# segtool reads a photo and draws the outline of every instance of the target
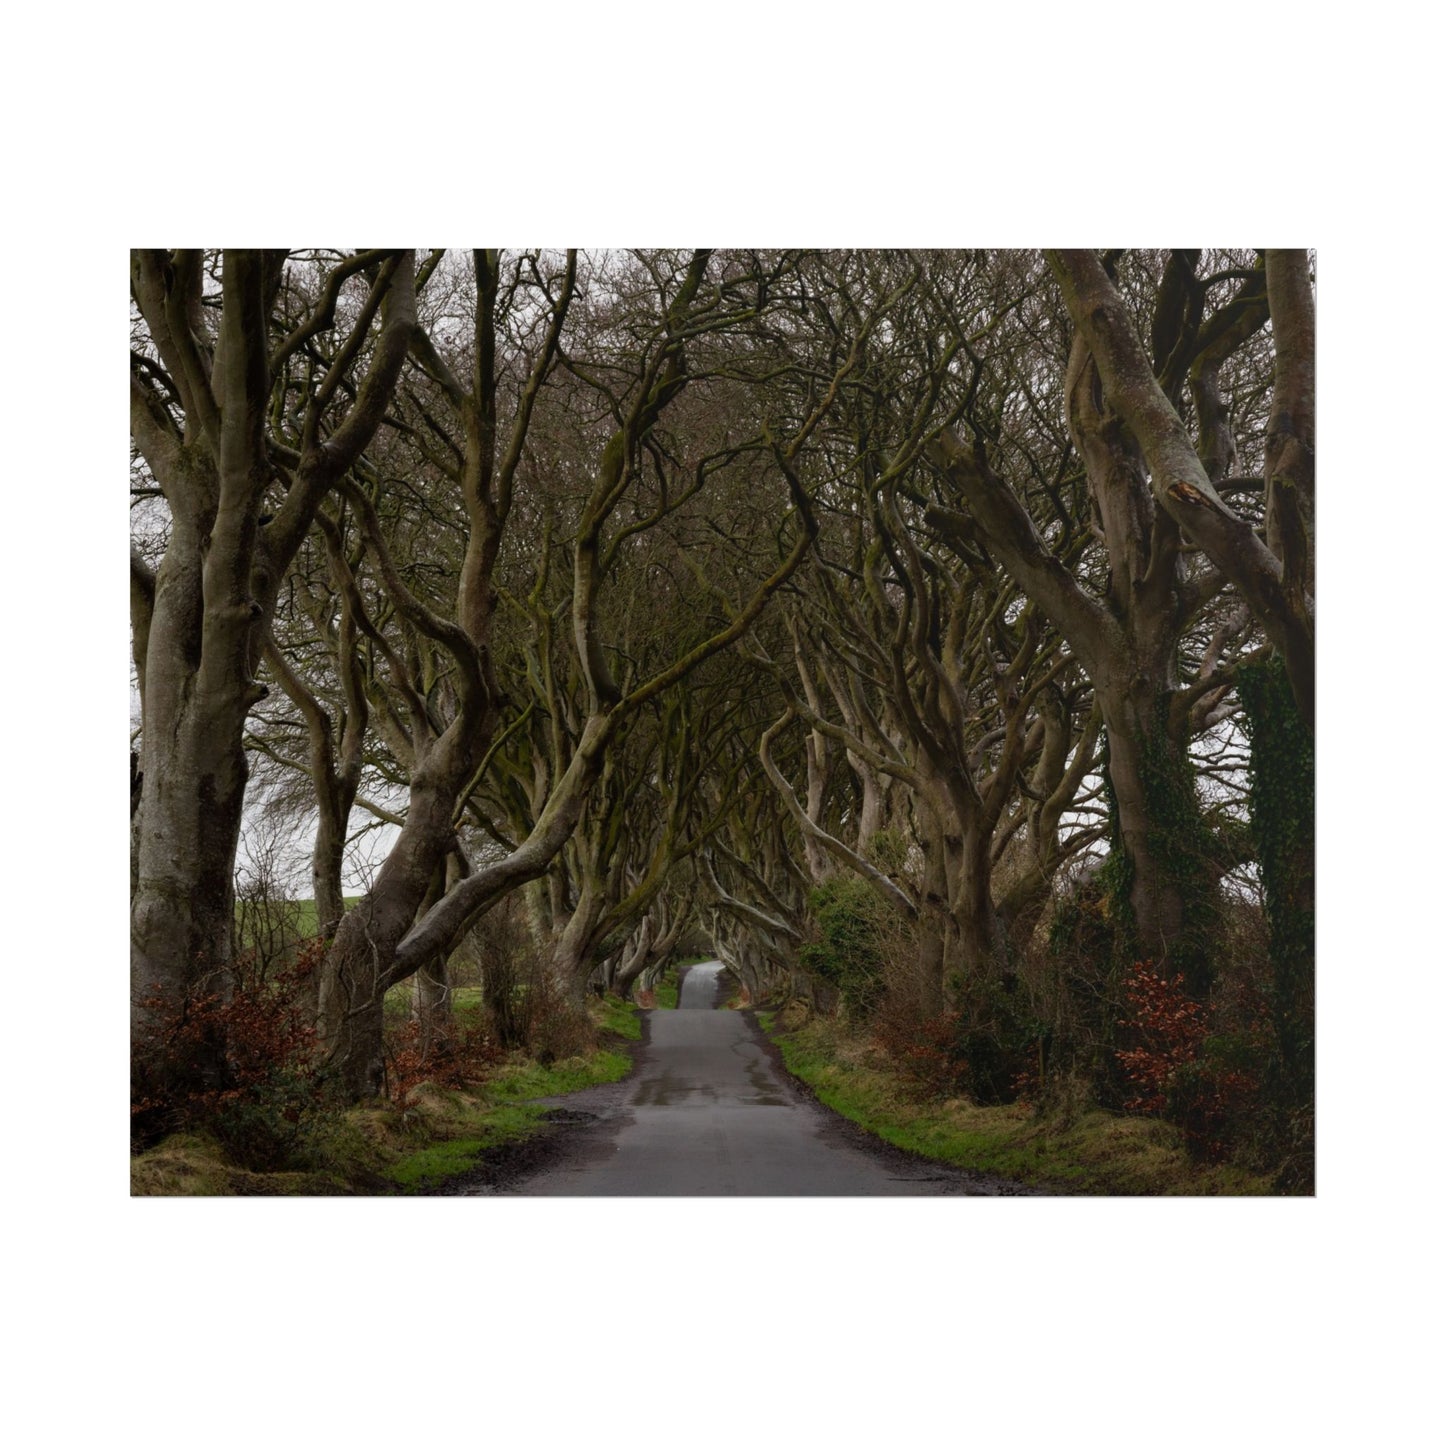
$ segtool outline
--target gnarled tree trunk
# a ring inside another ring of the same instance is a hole
[[[248,773],[241,742],[247,714],[267,691],[253,679],[280,581],[326,492],[360,454],[379,425],[400,371],[415,316],[411,253],[373,253],[338,266],[350,275],[370,262],[377,270],[358,324],[364,333],[380,307],[384,318],[371,364],[340,423],[321,441],[321,421],[339,387],[344,365],[308,400],[300,452],[272,444],[267,434],[273,375],[288,349],[272,354],[269,326],[286,256],[280,252],[230,251],[223,256],[219,325],[214,328],[203,305],[204,259],[199,251],[133,253],[131,288],[159,360],[132,355],[132,437],[169,505],[172,532],[155,577],[142,574],[132,593],[143,711],[142,784],[136,819],[135,878],[131,911],[132,1042],[139,1086],[196,1073],[217,1080],[224,1070],[222,1041],[213,1031],[193,1057],[183,1059],[166,1039],[169,1028],[204,996],[228,994],[234,908],[233,872]],[[283,467],[290,470],[279,510],[262,525],[261,502]],[[333,323],[319,312],[295,331],[303,340]]]

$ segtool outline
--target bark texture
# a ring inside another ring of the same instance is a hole
[[[219,1079],[223,1044],[215,1039],[201,1064],[154,1055],[160,1034],[205,995],[225,997],[229,989],[234,903],[233,871],[248,771],[242,741],[247,714],[267,691],[254,677],[280,581],[322,498],[374,435],[400,370],[414,316],[410,252],[375,255],[376,277],[360,322],[363,335],[379,310],[384,314],[372,359],[349,408],[324,441],[317,428],[341,374],[313,398],[301,450],[278,446],[268,430],[275,362],[268,349],[285,253],[233,251],[222,256],[220,320],[213,326],[203,305],[204,259],[199,252],[139,251],[132,256],[132,293],[157,359],[132,356],[132,438],[170,508],[170,536],[152,587],[132,585],[133,616],[143,708],[143,738],[131,916],[132,1041],[135,1059],[162,1071],[196,1067]],[[285,481],[284,500],[263,528],[260,507],[277,479]]]

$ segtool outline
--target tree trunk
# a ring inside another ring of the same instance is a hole
[[[655,932],[655,924],[650,916],[643,919],[633,940],[615,956],[616,962],[609,981],[609,989],[624,1000],[629,998],[634,985],[654,963],[653,943]]]
[[[1127,424],[1146,461],[1156,503],[1238,589],[1286,663],[1300,713],[1311,732],[1314,725],[1314,600],[1304,591],[1309,562],[1310,513],[1299,505],[1288,520],[1277,509],[1305,501],[1312,493],[1313,421],[1313,305],[1303,253],[1271,253],[1269,294],[1279,347],[1278,392],[1267,448],[1267,465],[1280,484],[1271,491],[1272,520],[1295,538],[1294,565],[1288,570],[1244,518],[1238,516],[1220,499],[1176,409],[1162,392],[1124,302],[1092,250],[1047,252],[1080,336],[1085,340],[1110,403]],[[1285,445],[1287,437],[1305,443],[1298,449]]]
[[[1281,1095],[1293,1107],[1309,1107],[1314,1096],[1315,927],[1314,742],[1299,713],[1281,661],[1276,658],[1243,670],[1240,679],[1251,742],[1251,826],[1257,845],[1269,929],[1273,987],[1273,1018],[1279,1046]]]
[[[559,870],[553,869],[543,876],[529,881],[523,889],[523,897],[530,936],[539,953],[550,952],[557,933],[556,921],[565,911]]]
[[[764,982],[765,971],[760,954],[745,934],[740,945],[732,958],[724,960],[725,966],[739,981],[742,999],[746,1003],[760,1001],[766,997],[768,991]]]
[[[412,1018],[420,1027],[420,1044],[424,1055],[430,1055],[433,1049],[449,1049],[452,1039],[453,993],[450,984],[449,954],[437,953],[418,969],[413,981]],[[418,910],[418,920],[463,875],[462,857],[454,846],[435,876],[432,885]]]
[[[927,806],[920,809],[919,824],[920,843],[924,858],[923,900],[919,913],[919,941],[916,972],[917,1002],[923,1019],[937,1018],[945,1009],[949,935],[952,922],[948,904],[949,886],[944,844],[938,824]]]
[[[825,738],[815,731],[810,731],[805,742],[805,752],[807,781],[806,816],[821,829],[827,777]],[[836,869],[827,851],[814,833],[805,831],[803,837],[806,864],[813,883],[819,885],[826,881]]]
[[[407,978],[439,951],[449,951],[468,925],[510,892],[541,876],[572,834],[601,765],[601,756],[611,733],[608,718],[590,719],[568,767],[529,836],[513,853],[461,880],[418,920],[417,913],[438,863],[457,845],[451,817],[454,800],[481,756],[479,738],[490,736],[490,730],[453,724],[452,743],[460,747],[460,734],[471,739],[463,767],[453,753],[421,763],[414,774],[406,823],[367,897],[345,916],[327,959],[323,976],[318,1030],[328,1061],[344,1092],[359,1098],[376,1091],[383,1077],[381,995],[387,985]],[[434,746],[440,750],[450,746],[446,735]]]
[[[873,859],[872,844],[883,825],[885,794],[878,775],[873,768],[850,753],[848,760],[858,781],[860,792],[856,849],[863,856]]]
[[[420,1027],[420,1045],[424,1056],[430,1056],[434,1050],[447,1050],[451,1041],[452,995],[449,980],[448,959],[438,955],[418,970],[413,979],[412,1017]]]
[[[320,810],[317,832],[312,851],[312,873],[318,937],[329,940],[333,938],[346,910],[342,882],[348,814],[339,816],[339,807],[323,805]]]
[[[953,887],[950,911],[954,922],[956,942],[956,959],[952,969],[966,978],[997,976],[1006,969],[1008,958],[1006,937],[993,902],[990,857],[991,834],[979,830],[965,834],[960,851],[958,875]]]
[[[267,692],[253,680],[266,624],[282,577],[330,486],[356,461],[379,425],[404,360],[415,318],[411,253],[398,251],[382,262],[371,298],[382,305],[383,323],[368,371],[344,417],[321,442],[317,428],[329,391],[310,411],[284,500],[263,533],[259,508],[278,468],[265,434],[272,390],[270,308],[279,292],[284,252],[226,251],[213,350],[203,304],[204,258],[200,251],[151,251],[132,253],[132,293],[169,379],[164,396],[133,360],[131,378],[131,437],[170,503],[171,533],[153,587],[143,564],[132,563],[132,603],[143,711],[142,779],[131,926],[132,1044],[140,1086],[157,1071],[185,1083],[192,1074],[215,1080],[224,1074],[222,1040],[213,1033],[190,1059],[171,1048],[156,1056],[159,1026],[186,1013],[198,995],[227,996],[234,916],[233,874],[247,775],[242,739],[247,713]],[[178,430],[169,396],[180,400],[186,419]]]
[[[258,692],[248,680],[245,628],[206,626],[202,644],[202,578],[197,549],[175,545],[160,569],[148,647],[146,720],[143,741],[135,886],[131,910],[131,988],[133,1044],[139,1059],[203,996],[229,997],[234,905],[234,866],[248,771],[241,742],[245,718]],[[219,1081],[223,1067],[219,1039],[214,1039],[194,1058],[151,1062],[182,1078],[196,1070],[205,1081]],[[204,667],[196,652],[209,648]]]
[[[418,918],[437,873],[456,841],[450,817],[455,789],[422,781],[413,781],[407,821],[367,896],[343,917],[323,967],[319,1002],[318,1035],[331,1068],[350,1097],[361,1097],[378,1091],[384,1078],[382,1002],[386,971],[394,960],[396,949]]]
[[[926,754],[921,752],[918,767],[926,786],[919,811],[920,833],[925,856],[926,925],[921,956],[921,1000],[927,1017],[960,998],[973,980],[998,972],[1006,957],[1005,938],[992,897],[991,824],[977,808],[966,822],[961,817],[954,790]]]
[[[604,885],[601,880],[589,872],[583,882],[577,903],[552,949],[548,966],[553,977],[568,997],[581,998],[587,977],[595,964],[596,927],[606,908]]]
[[[1013,949],[1026,951],[1052,892],[1052,884],[1064,856],[1059,837],[1060,821],[1077,796],[1081,784],[1094,763],[1101,718],[1097,705],[1092,708],[1077,736],[1072,730],[1072,716],[1063,706],[1045,696],[1040,703],[1044,729],[1044,744],[1029,787],[1036,800],[1030,808],[1025,844],[1027,861],[1024,871],[999,905],[1000,921],[1007,930]]]
[[[944,984],[946,964],[948,919],[942,911],[924,910],[920,915],[915,988],[917,1009],[924,1020],[937,1017],[945,1011],[945,993]]]
[[[1108,776],[1117,818],[1117,860],[1110,870],[1121,949],[1134,959],[1150,962],[1161,977],[1182,974],[1190,996],[1205,999],[1213,980],[1213,944],[1218,918],[1217,879],[1209,864],[1209,833],[1202,816],[1187,750],[1187,714],[1172,719],[1169,693],[1140,680],[1132,691],[1106,681],[1098,690],[1108,738]]]

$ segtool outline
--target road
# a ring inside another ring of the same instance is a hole
[[[805,1095],[771,1056],[756,1024],[741,1012],[716,1007],[721,963],[692,966],[683,977],[678,1009],[649,1012],[647,1039],[634,1072],[625,1082],[555,1099],[557,1126],[540,1167],[502,1181],[465,1184],[456,1192],[550,1196],[854,1196],[1029,1193],[1033,1191],[913,1158],[865,1136]]]

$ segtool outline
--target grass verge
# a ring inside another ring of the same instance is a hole
[[[1272,1192],[1270,1178],[1227,1165],[1201,1165],[1189,1159],[1176,1130],[1162,1121],[1118,1116],[1090,1106],[1040,1116],[1027,1104],[984,1107],[959,1098],[920,1101],[912,1098],[876,1048],[866,1040],[848,1035],[832,1020],[816,1019],[793,1029],[775,1014],[760,1011],[757,1017],[778,1046],[789,1071],[808,1085],[826,1106],[895,1146],[922,1157],[1064,1193],[1096,1195],[1264,1195]]]
[[[591,1052],[544,1065],[519,1053],[489,1071],[487,1078],[454,1090],[423,1082],[410,1092],[403,1107],[380,1101],[322,1117],[298,1153],[297,1169],[255,1173],[232,1164],[216,1142],[196,1134],[175,1135],[131,1160],[132,1196],[337,1195],[416,1194],[472,1169],[487,1150],[520,1141],[546,1127],[546,1106],[533,1101],[621,1080],[633,1067],[629,1044],[641,1038],[641,1019],[631,1006],[611,998],[590,1006],[600,1045]]]
[[[630,1041],[639,1041],[642,1035],[642,1021],[640,1012],[636,1007],[609,994],[598,1000],[593,1000],[590,1006],[594,1020],[600,1030]]]

